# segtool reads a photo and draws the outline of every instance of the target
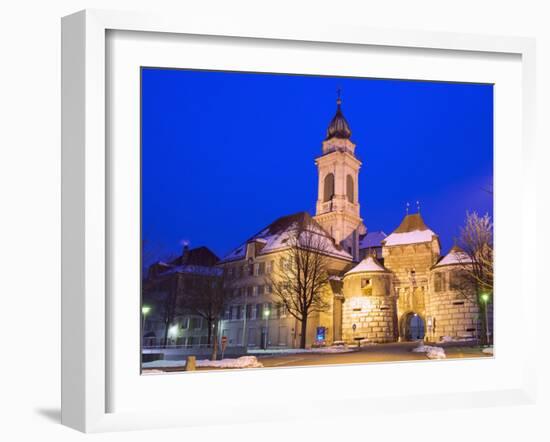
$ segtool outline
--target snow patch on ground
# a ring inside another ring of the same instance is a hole
[[[482,350],[482,353],[487,354],[493,355],[494,354],[493,347],[487,347]]]
[[[157,369],[145,369],[142,371],[142,375],[160,374],[163,374],[164,372],[164,371]]]
[[[207,360],[196,360],[196,367],[225,368],[262,368],[263,364],[260,363],[255,356],[244,356],[237,358],[229,358],[215,361]],[[184,368],[186,365],[186,360],[156,360],[158,361],[147,362],[142,364],[142,368],[146,369],[157,368]],[[155,370],[148,370],[148,374],[149,374]]]
[[[353,349],[344,345],[335,345],[330,347],[323,347],[307,349],[266,349],[268,350],[260,349],[248,349],[248,353],[251,354],[263,355],[270,354],[290,354],[313,353],[344,353],[353,351]]]
[[[426,353],[426,356],[430,359],[445,359],[446,355],[444,350],[442,347],[428,346],[423,344],[418,347],[417,347],[412,350],[413,352],[422,353]]]
[[[442,338],[441,336],[440,342],[446,343],[447,342],[467,342],[472,340],[473,339],[471,336],[467,337],[457,337],[459,338],[448,336],[443,336]]]
[[[196,360],[196,367],[226,368],[262,368],[263,364],[260,363],[255,356],[243,356],[235,359],[231,358],[223,359],[218,361],[204,360]]]

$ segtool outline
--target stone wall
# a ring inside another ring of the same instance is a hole
[[[479,309],[475,299],[475,292],[459,285],[459,289],[453,286],[453,277],[460,277],[460,271],[452,266],[447,266],[440,269],[434,269],[431,276],[431,288],[426,305],[427,330],[426,339],[435,342],[441,341],[443,337],[448,337],[454,340],[469,339],[478,339],[480,330]],[[436,284],[436,278],[440,279]]]
[[[344,286],[345,300],[343,304],[342,339],[349,344],[356,343],[359,338],[367,339],[371,342],[381,343],[395,341],[396,336],[395,329],[395,318],[396,314],[395,307],[395,298],[391,293],[391,276],[387,273],[365,273],[350,274],[344,278]],[[365,280],[369,280],[370,284],[365,284]],[[354,331],[353,324],[356,326]]]
[[[426,314],[427,294],[429,290],[429,284],[431,268],[440,257],[440,249],[438,240],[434,238],[430,243],[409,244],[389,247],[383,247],[382,252],[384,259],[384,265],[393,275],[393,285],[397,299],[397,315],[401,325],[399,333],[401,339],[405,338],[405,325],[404,320],[409,313],[415,313],[425,320]]]

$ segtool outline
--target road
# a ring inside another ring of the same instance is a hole
[[[425,353],[411,352],[420,344],[416,342],[407,342],[405,343],[396,343],[369,345],[344,353],[317,353],[313,352],[301,353],[254,354],[265,368],[286,367],[315,366],[346,364],[411,361],[418,360],[429,360]],[[478,358],[491,357],[491,355],[482,353],[481,348],[477,346],[454,343],[437,344],[437,346],[444,347],[447,359],[468,358]],[[185,370],[183,366],[163,367],[160,369],[165,372],[176,372]],[[222,368],[206,367],[199,367],[198,371],[218,370]]]
[[[280,367],[322,365],[379,362],[389,362],[419,360],[428,360],[427,356],[423,353],[417,353],[410,351],[414,348],[418,346],[418,343],[408,342],[406,343],[395,343],[366,346],[360,349],[347,353],[310,353],[262,356],[258,357],[259,361],[266,367]],[[438,346],[444,347],[447,359],[466,358],[491,357],[489,355],[482,353],[479,347],[467,347],[454,345],[438,344]]]

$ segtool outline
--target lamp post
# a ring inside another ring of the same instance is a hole
[[[265,349],[267,349],[268,343],[268,321],[270,313],[270,311],[267,307],[264,311],[265,323],[265,329],[266,327],[265,336]]]
[[[488,319],[488,302],[490,297],[488,293],[482,293],[481,296],[481,300],[483,301],[484,305],[485,314],[485,318],[486,334],[487,344],[489,344],[490,340],[490,335]]]
[[[144,335],[146,318],[149,313],[150,313],[151,309],[151,307],[146,305],[143,305],[141,309],[142,315],[142,348],[144,345]]]

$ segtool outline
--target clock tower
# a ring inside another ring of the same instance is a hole
[[[322,155],[316,158],[315,162],[318,169],[318,195],[315,219],[334,239],[339,244],[352,255],[355,261],[359,261],[359,235],[364,234],[366,230],[360,215],[360,209],[358,199],[358,174],[362,163],[355,155],[355,145],[351,140],[351,129],[341,110],[341,99],[338,95],[336,113],[329,124],[326,137],[322,144]]]

